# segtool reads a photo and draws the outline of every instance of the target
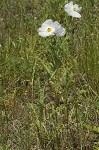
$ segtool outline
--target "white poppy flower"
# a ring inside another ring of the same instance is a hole
[[[49,20],[46,20],[38,30],[40,36],[45,37],[53,35],[55,35],[55,27],[52,20],[51,19],[47,19]]]
[[[64,8],[65,10],[68,14],[69,15],[73,17],[80,18],[82,16],[78,13],[81,11],[81,7],[77,7],[79,6],[76,4],[74,6],[72,0],[70,3],[66,4]]]
[[[49,20],[46,20],[38,30],[39,35],[43,37],[52,36],[50,35],[55,35],[56,33],[56,36],[64,36],[65,32],[65,30],[57,21],[53,22],[51,19],[47,19]]]

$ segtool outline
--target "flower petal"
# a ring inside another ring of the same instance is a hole
[[[70,11],[69,14],[69,15],[73,17],[80,18],[81,16],[78,12],[74,11]]]
[[[64,7],[64,9],[71,9],[72,5],[73,7],[73,2],[71,0],[71,2],[66,4]]]
[[[71,0],[71,2],[67,4],[71,7],[73,6],[73,2]]]
[[[62,28],[62,29],[56,32],[56,36],[60,36],[59,37],[66,35],[64,34],[66,33],[64,28]]]
[[[77,9],[75,10],[78,10],[78,5],[76,4],[72,6]]]
[[[45,37],[50,36],[56,34],[52,32],[53,33],[43,32],[39,32],[39,35],[43,37]]]
[[[70,8],[72,7],[68,4],[67,3],[64,7],[65,11],[68,10],[72,9]]]
[[[52,24],[54,22],[50,19],[47,19],[42,25],[48,24]]]
[[[56,36],[64,36],[65,34],[65,30],[56,20],[54,23],[55,28],[55,32]]]
[[[77,12],[80,12],[82,8],[83,7],[79,7],[77,10]]]

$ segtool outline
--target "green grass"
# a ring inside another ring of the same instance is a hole
[[[63,8],[67,1],[63,0],[33,0],[1,0],[0,3],[0,85],[0,119],[0,150],[99,150],[99,140],[98,142],[99,134],[99,32],[98,27],[99,23],[98,14],[98,0],[91,0],[73,1],[82,7],[81,15],[82,15],[81,19],[72,18],[65,13]],[[52,37],[43,38],[39,36],[37,30],[45,20],[50,18],[61,23],[64,28],[66,28],[66,35],[60,38],[52,36]]]

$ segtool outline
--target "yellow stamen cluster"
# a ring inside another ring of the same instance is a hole
[[[74,7],[71,9],[74,11],[76,11],[76,8]]]
[[[48,28],[47,31],[50,32],[53,30],[50,28]]]

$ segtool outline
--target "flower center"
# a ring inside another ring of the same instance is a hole
[[[50,28],[48,28],[47,31],[50,32],[53,30]]]
[[[76,11],[76,8],[74,7],[71,9],[74,11]]]

